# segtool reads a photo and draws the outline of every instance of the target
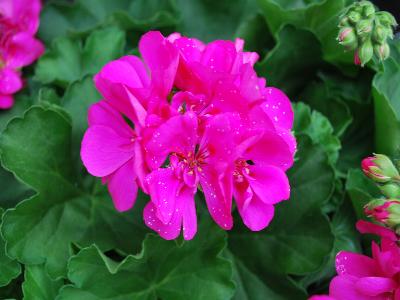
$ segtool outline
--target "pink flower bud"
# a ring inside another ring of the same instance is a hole
[[[392,180],[392,178],[400,176],[396,168],[393,164],[391,160],[386,156],[381,154],[376,154],[372,157],[368,157],[363,160],[361,164],[362,169],[365,175],[377,182],[382,183],[388,182]]]
[[[366,215],[383,224],[387,225],[388,227],[395,228],[400,224],[400,201],[395,199],[388,199],[390,200],[382,199],[377,199],[379,200],[374,200],[367,204],[364,208]]]

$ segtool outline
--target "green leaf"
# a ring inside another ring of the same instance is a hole
[[[294,167],[290,170],[289,175],[292,190],[290,200],[280,203],[276,207],[275,216],[270,226],[265,230],[258,233],[250,231],[242,226],[232,231],[229,237],[229,248],[235,256],[239,258],[247,268],[262,278],[269,286],[275,286],[268,281],[273,281],[274,274],[288,274],[303,275],[317,270],[324,261],[326,255],[330,254],[333,244],[333,238],[327,218],[321,214],[320,207],[331,194],[333,187],[334,172],[328,163],[324,149],[318,145],[313,145],[310,139],[306,136],[298,136],[299,145],[298,160]]]
[[[118,29],[112,27],[110,28],[94,31],[88,37],[82,48],[80,41],[65,37],[57,38],[52,44],[51,49],[42,56],[39,60],[36,67],[35,74],[36,79],[45,84],[50,83],[54,83],[64,87],[69,83],[83,78],[87,74],[94,74],[100,71],[101,67],[111,60],[116,58],[122,56],[125,43],[125,33]]]
[[[133,212],[121,213],[116,212],[104,187],[99,186],[99,180],[94,180],[90,177],[85,179],[83,183],[79,182],[75,177],[74,165],[71,159],[71,125],[65,113],[60,113],[61,109],[45,108],[36,106],[27,111],[23,118],[14,119],[8,126],[0,138],[0,148],[4,167],[11,171],[23,182],[35,189],[39,193],[33,197],[22,202],[14,209],[10,209],[5,213],[2,228],[2,233],[7,243],[7,251],[10,256],[25,264],[45,264],[46,269],[52,278],[66,275],[66,263],[72,253],[70,243],[76,243],[84,246],[95,243],[103,250],[111,249],[116,247],[127,252],[134,252],[139,249],[142,238],[147,231],[144,227],[141,215],[141,207],[144,203],[141,195]]]
[[[294,95],[313,77],[317,69],[322,63],[320,44],[310,31],[297,29],[292,26],[286,26],[278,33],[277,40],[277,44],[260,63],[256,64],[256,69],[258,74],[266,78],[269,86],[276,86],[285,91],[290,96]],[[293,45],[296,45],[294,52]]]
[[[178,31],[185,35],[198,38],[207,42],[217,39],[232,39],[238,36],[236,33],[241,23],[256,14],[258,10],[254,0],[222,0],[218,1],[206,0],[194,0],[190,1],[182,0],[177,0],[177,5],[181,13],[181,21],[177,27],[177,32]]]
[[[38,299],[45,300],[54,300],[58,294],[58,290],[63,286],[63,280],[52,280],[47,274],[43,265],[29,265],[25,267],[25,280],[22,286],[24,296],[24,300],[34,300]]]
[[[376,74],[373,81],[373,92],[375,111],[375,136],[376,152],[394,156],[400,155],[400,87],[398,83],[400,79],[400,62],[394,58],[400,53],[400,40],[396,40],[393,44],[391,57],[383,62],[383,70]]]
[[[87,76],[80,80],[76,81],[69,85],[61,101],[62,105],[72,118],[72,150],[73,160],[77,162],[81,165],[79,155],[82,138],[84,133],[88,126],[87,121],[87,112],[91,104],[101,99],[100,95],[95,88],[92,76]]]
[[[234,257],[230,252],[228,256],[233,263],[234,271],[234,280],[236,284],[236,292],[233,300],[262,300],[266,299],[273,300],[300,299],[305,299],[306,296],[304,292],[293,284],[293,282],[283,275],[279,275],[275,274],[269,277],[268,283],[263,280],[245,266],[239,259]]]
[[[314,109],[318,111],[328,118],[334,129],[335,135],[339,136],[343,135],[346,130],[352,121],[352,117],[348,106],[341,96],[334,94],[335,90],[331,89],[327,82],[323,80],[322,82],[315,81],[308,85],[299,98],[308,104]]]
[[[378,187],[371,180],[365,176],[361,170],[357,169],[351,169],[348,174],[346,184],[346,191],[348,192],[358,219],[366,219],[363,208],[366,204],[374,198],[378,198],[381,194]]]
[[[16,261],[8,257],[6,253],[5,252],[5,243],[1,235],[0,236],[0,287],[3,286],[8,285],[11,281],[11,280],[15,278],[21,273],[21,269],[20,264]],[[1,207],[0,209],[0,218],[1,218],[3,214],[3,210]]]
[[[287,0],[283,1],[273,0],[257,0],[263,13],[266,21],[272,33],[276,36],[280,29],[286,24],[291,24],[300,29],[306,29],[312,32],[321,44],[324,60],[338,65],[351,74],[356,72],[356,67],[353,63],[353,52],[345,52],[343,47],[337,42],[339,16],[346,6],[346,0],[317,0],[313,1],[295,0]],[[293,43],[298,47],[302,45],[307,45],[307,39],[300,43]],[[313,50],[314,47],[309,46],[309,50]]]
[[[351,203],[350,201],[344,201],[332,218],[331,227],[335,238],[334,245],[331,254],[327,258],[325,263],[318,272],[307,276],[301,280],[302,284],[307,287],[314,283],[318,282],[317,289],[312,289],[311,294],[327,294],[329,283],[331,278],[336,275],[335,260],[336,255],[340,251],[361,252],[360,235],[356,230],[355,225],[357,220]]]
[[[333,166],[335,164],[338,158],[340,148],[341,148],[339,139],[334,135],[332,126],[327,118],[318,112],[316,111],[311,111],[310,107],[303,103],[301,102],[293,104],[295,119],[294,129],[297,134],[307,134],[312,140],[314,144],[321,145],[325,151],[328,156],[330,162]]]
[[[68,3],[53,2],[45,6],[41,15],[41,22],[39,32],[39,37],[47,42],[52,40],[57,37],[69,34],[80,34],[89,32],[98,27],[103,26],[108,27],[114,25],[118,25],[125,29],[139,29],[145,31],[156,27],[173,25],[177,23],[176,10],[173,0],[138,0],[134,1],[126,0],[78,0],[72,4]]]
[[[219,255],[226,245],[224,232],[211,223],[208,218],[207,223],[201,221],[198,233],[192,241],[185,241],[180,244],[175,241],[166,241],[152,234],[148,235],[144,241],[142,252],[136,256],[131,255],[126,257],[120,264],[106,257],[95,245],[82,250],[70,260],[68,276],[73,285],[67,286],[61,290],[58,300],[79,299],[93,300],[98,299],[155,299],[171,300],[202,299],[230,299],[234,291],[234,285],[231,280],[232,274],[232,268],[230,263]]]

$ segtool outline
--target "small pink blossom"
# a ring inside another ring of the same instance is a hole
[[[40,0],[4,0],[0,2],[0,109],[8,109],[14,104],[13,94],[19,91],[23,85],[20,68],[32,64],[44,51],[44,47],[41,42],[34,37],[39,25],[39,15],[41,7]]]
[[[139,41],[139,50],[143,60],[134,56],[126,56],[107,64],[95,77],[95,85],[105,99],[91,107],[89,113],[89,127],[82,142],[81,157],[89,173],[102,178],[108,186],[116,208],[121,211],[132,208],[138,187],[151,197],[144,210],[145,224],[166,239],[175,239],[183,230],[184,239],[192,239],[197,231],[195,194],[202,193],[211,216],[220,227],[227,230],[233,227],[232,202],[234,197],[244,223],[252,230],[261,230],[267,226],[274,216],[274,205],[289,198],[290,186],[285,172],[291,167],[297,144],[292,134],[293,113],[289,99],[278,89],[266,86],[265,79],[257,77],[253,67],[258,58],[256,53],[243,51],[243,41],[238,39],[234,42],[220,40],[205,44],[198,40],[184,37],[175,33],[165,38],[158,32],[148,32]]]
[[[372,244],[372,258],[361,254],[344,251],[339,252],[336,257],[336,270],[338,275],[332,279],[329,289],[329,296],[315,296],[310,299],[317,300],[329,299],[342,300],[387,300],[391,299],[395,300],[400,299],[400,248],[398,244],[399,238],[394,232],[387,228],[364,221],[359,221],[356,226],[361,233],[369,233],[378,234],[381,238],[381,244],[379,247],[374,241]]]

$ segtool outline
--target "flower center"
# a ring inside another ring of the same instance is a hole
[[[243,159],[237,159],[235,163],[235,168],[233,172],[234,180],[238,183],[242,183],[244,180],[244,174],[248,175],[250,172],[249,166],[252,165],[245,160]]]

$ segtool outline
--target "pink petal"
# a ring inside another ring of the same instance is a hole
[[[130,97],[127,93],[127,88],[136,97],[140,97],[147,93],[148,77],[145,71],[143,63],[136,57],[132,56],[126,56],[106,64],[98,74],[94,78],[96,87],[107,101],[119,111],[129,117],[131,120],[136,121],[136,114],[132,105]],[[141,105],[145,105],[142,102]]]
[[[131,159],[119,168],[112,174],[108,176],[107,181],[109,190],[116,209],[121,212],[126,211],[133,207],[134,203],[136,199],[138,187],[136,183],[136,175],[134,169],[133,160]]]
[[[227,113],[223,114],[219,114],[208,119],[205,130],[200,142],[200,152],[205,152],[207,157],[206,162],[211,165],[222,164],[224,165],[232,163],[235,159],[235,148],[237,144],[235,140],[235,134],[239,129],[241,125],[239,114]]]
[[[315,295],[311,297],[307,300],[336,300],[335,298],[325,295]]]
[[[398,241],[399,239],[394,231],[385,227],[368,222],[363,220],[359,220],[356,224],[356,227],[359,232],[364,234],[368,233],[377,235],[383,238],[386,238],[392,241]]]
[[[267,227],[273,218],[274,214],[274,206],[261,200],[257,195],[246,189],[245,191],[240,191],[239,189],[235,189],[234,195],[238,208],[240,214],[242,218],[244,223],[247,227],[253,231],[258,231],[262,230]]]
[[[4,95],[0,94],[0,109],[8,109],[12,107],[14,103],[14,100],[12,95]]]
[[[232,189],[232,184],[229,177],[223,173],[219,173],[211,168],[206,167],[200,174],[200,183],[203,190],[207,206],[211,216],[216,223],[222,228],[226,230],[231,229],[233,225],[233,221],[231,213]]]
[[[364,255],[345,251],[342,251],[337,254],[335,262],[338,275],[351,275],[359,277],[372,276],[377,273],[377,266],[375,261],[371,258]]]
[[[196,39],[192,38],[180,37],[182,38],[174,39],[173,44],[178,48],[181,55],[184,60],[189,62],[194,61],[200,61],[205,45],[200,41]]]
[[[192,113],[185,113],[184,115],[180,115],[173,117],[160,126],[159,128],[155,130],[151,139],[145,146],[145,151],[148,158],[148,165],[154,169],[162,165],[168,154],[174,152],[186,155],[190,152],[194,152],[197,141],[197,117]]]
[[[0,14],[2,15],[15,25],[22,31],[26,31],[31,35],[35,34],[38,28],[39,24],[39,16],[41,8],[41,0],[2,0],[0,3]]]
[[[388,292],[392,292],[398,285],[393,279],[380,277],[366,277],[359,279],[356,283],[356,289],[362,294],[368,296],[377,296]]]
[[[197,232],[197,221],[196,210],[195,206],[194,195],[197,189],[197,188],[194,189],[186,188],[181,192],[179,201],[183,204],[183,230],[184,234],[183,235],[185,240],[191,240]]]
[[[139,50],[143,58],[151,70],[151,77],[153,86],[160,97],[165,98],[171,91],[178,66],[179,58],[178,50],[158,31],[150,31],[142,36],[139,43]]]
[[[344,275],[340,276],[337,276],[333,278],[330,284],[329,295],[335,299],[342,300],[384,300],[388,298],[380,298],[367,296],[360,294],[357,290],[355,285],[358,279],[357,277],[349,275]]]
[[[262,166],[269,165],[278,167],[286,170],[292,166],[294,157],[292,152],[285,140],[280,137],[276,132],[270,131],[266,131],[262,137],[251,145],[249,145],[245,153],[243,154],[245,159],[253,161],[257,165]]]
[[[102,177],[109,175],[115,171],[134,156],[134,141],[128,137],[120,133],[109,127],[97,125],[88,128],[82,140],[81,155],[82,160],[89,173],[95,176]]]
[[[272,166],[266,166],[260,167],[256,165],[251,165],[253,166],[249,166],[250,172],[248,175],[244,174],[248,181],[250,186],[259,199],[266,204],[274,204],[280,202],[280,201],[289,199],[290,195],[290,188],[289,181],[284,171],[279,168]]]
[[[174,170],[170,168],[160,169],[156,170],[149,174],[146,178],[147,189],[156,209],[157,210],[156,215],[160,221],[166,224],[170,222],[172,217],[175,210],[177,196],[181,183],[179,179],[175,176]]]
[[[19,73],[10,68],[2,68],[4,69],[0,69],[0,94],[10,95],[18,91],[22,88],[22,81]]]
[[[157,210],[153,202],[149,202],[145,207],[143,213],[144,220],[146,225],[150,228],[155,231],[163,238],[167,240],[171,240],[177,238],[179,235],[181,230],[182,216],[182,212],[179,211],[174,213],[169,223],[165,224],[158,218],[156,214]]]
[[[153,202],[149,202],[144,209],[144,219],[147,226],[159,233],[160,236],[168,240],[174,239],[179,236],[183,224],[184,238],[185,240],[189,240],[193,238],[197,230],[197,219],[195,210],[194,197],[195,190],[187,188],[183,188],[176,196],[176,206],[169,223],[165,224],[157,217],[157,207]]]
[[[122,135],[129,137],[134,135],[134,131],[126,122],[123,118],[121,114],[115,109],[106,101],[103,100],[98,102],[91,105],[88,112],[88,120],[89,126],[100,125],[106,126],[113,129],[116,132],[121,132]]]
[[[235,47],[234,43],[230,41],[217,40],[208,44],[205,49],[202,56],[201,63],[209,68],[213,72],[230,73],[236,58],[237,53]]]
[[[269,87],[264,90],[265,101],[263,104],[263,108],[267,113],[277,126],[287,129],[291,129],[293,126],[294,116],[290,101],[286,95],[280,90],[273,87]]]
[[[42,43],[38,40],[33,37],[29,34],[25,32],[14,34],[8,42],[5,57],[7,67],[18,68],[23,67],[31,64],[38,58],[42,55],[45,49]]]

